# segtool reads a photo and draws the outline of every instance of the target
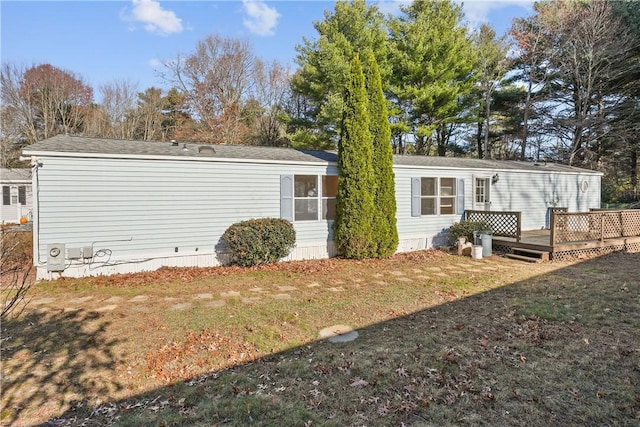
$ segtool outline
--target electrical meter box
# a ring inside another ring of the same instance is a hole
[[[64,271],[65,267],[65,244],[61,243],[55,243],[47,245],[47,271],[52,272],[57,272]]]

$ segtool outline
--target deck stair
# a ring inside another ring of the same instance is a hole
[[[506,254],[506,257],[519,260],[530,262],[545,262],[549,261],[549,252],[531,249],[515,247],[511,247],[512,253]]]

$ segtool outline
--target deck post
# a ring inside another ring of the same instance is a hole
[[[605,214],[606,213],[602,212],[600,214],[600,241],[603,242],[604,240],[604,234],[605,218]]]
[[[522,231],[521,219],[521,215],[522,215],[521,211],[517,211],[516,213],[517,217],[517,230],[516,241],[520,243]]]
[[[552,209],[550,212],[550,241],[552,248],[555,244],[556,228],[556,214]]]

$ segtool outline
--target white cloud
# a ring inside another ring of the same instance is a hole
[[[158,59],[157,58],[153,58],[148,61],[148,65],[153,68],[159,68],[161,65],[162,67],[162,62]]]
[[[131,19],[135,21],[144,23],[145,30],[154,33],[166,35],[183,31],[182,20],[176,16],[174,12],[163,9],[158,1],[152,0],[132,0],[133,7]]]
[[[266,36],[273,35],[278,20],[281,15],[277,11],[277,10],[266,5],[263,1],[257,0],[243,0],[243,9],[247,16],[243,21],[244,26],[252,33],[262,36]]]
[[[400,13],[400,6],[402,5],[406,6],[411,4],[411,0],[379,0],[375,5],[377,6],[378,10],[384,14],[399,15]]]
[[[489,22],[489,14],[493,11],[510,6],[518,6],[524,9],[531,9],[534,2],[533,0],[454,0],[458,3],[462,3],[463,9],[467,24],[472,27],[480,27],[481,24]]]

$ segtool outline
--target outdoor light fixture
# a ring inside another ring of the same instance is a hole
[[[499,176],[496,172],[496,174],[492,176],[492,183],[494,184],[498,182],[499,180]]]
[[[181,150],[184,152],[187,152],[188,150],[186,143],[185,143],[182,148]]]

